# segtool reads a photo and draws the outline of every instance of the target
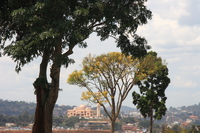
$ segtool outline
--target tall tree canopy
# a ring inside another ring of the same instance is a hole
[[[137,35],[136,32],[139,25],[146,24],[148,19],[152,17],[151,11],[146,8],[145,3],[147,0],[71,0],[0,0],[0,55],[6,55],[11,57],[16,63],[15,71],[19,72],[23,66],[38,57],[42,58],[39,71],[39,75],[34,84],[37,100],[37,105],[34,125],[33,130],[34,133],[52,133],[52,115],[53,109],[58,97],[59,85],[60,69],[62,65],[66,67],[75,61],[69,58],[69,55],[73,53],[73,49],[75,46],[86,47],[87,45],[84,41],[91,34],[95,32],[99,36],[102,41],[112,36],[116,39],[117,45],[123,53],[129,54],[140,57],[146,54],[146,50],[148,47],[145,39]],[[46,73],[48,64],[50,65],[50,76],[51,82],[47,81]],[[6,41],[11,39],[11,42]]]
[[[89,56],[84,58],[82,64],[82,70],[77,71],[77,70],[70,74],[67,81],[69,84],[76,85],[87,88],[88,91],[82,93],[82,100],[86,100],[92,102],[100,104],[103,108],[107,114],[111,121],[111,133],[115,132],[114,131],[114,124],[119,114],[121,107],[122,103],[126,98],[128,94],[135,84],[139,81],[144,79],[153,74],[160,69],[160,62],[157,62],[153,56],[147,56],[145,60],[140,60],[137,58],[132,58],[132,56],[125,56],[124,54],[117,52],[111,52],[107,54],[103,54],[99,56],[93,56],[89,55]],[[111,115],[106,107],[107,103],[111,109]]]
[[[167,98],[165,95],[165,91],[168,86],[170,82],[170,80],[168,76],[168,69],[165,63],[164,65],[164,62],[160,69],[153,74],[148,76],[148,78],[143,80],[138,81],[137,84],[140,90],[140,94],[135,91],[132,93],[133,99],[133,104],[136,105],[137,109],[139,109],[142,115],[146,118],[146,117],[150,117],[150,133],[152,133],[153,121],[153,117],[155,120],[159,120],[164,116],[167,109],[165,103]],[[156,58],[158,62],[162,62],[162,59],[158,57],[156,52],[149,52],[148,54],[149,56],[153,56]]]

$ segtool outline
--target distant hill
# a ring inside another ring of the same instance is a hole
[[[11,116],[16,116],[22,114],[24,112],[28,112],[29,114],[33,114],[35,113],[36,103],[31,102],[19,101],[13,101],[0,99],[0,114]],[[58,116],[61,115],[66,115],[67,112],[66,111],[70,109],[73,109],[75,106],[64,105],[60,106],[56,104],[54,110],[54,115]],[[122,112],[127,112],[135,110],[136,109],[126,106],[122,106],[121,109]]]
[[[167,110],[174,112],[181,112],[179,111],[185,112],[189,112],[193,115],[195,115],[200,116],[200,103],[198,104],[187,106],[178,107],[178,108],[171,107]]]
[[[36,104],[34,103],[30,103],[23,101],[12,101],[4,100],[0,99],[0,114],[6,115],[13,116],[19,115],[26,111],[30,114],[33,114],[35,110]]]
[[[136,109],[131,107],[125,106],[122,105],[120,111],[123,112],[128,112],[136,110]],[[106,109],[110,111],[110,107],[106,107],[108,108]]]
[[[14,101],[4,100],[0,99],[0,114],[11,116],[16,116],[21,114],[25,112],[28,112],[29,114],[33,114],[35,113],[36,103],[31,102],[19,101]],[[189,106],[184,106],[176,108],[172,107],[169,108],[168,111],[173,111],[184,110],[190,112],[192,112],[193,115],[200,115],[200,103],[198,104],[197,104]],[[67,110],[72,109],[76,106],[63,105],[61,106],[56,104],[54,110],[54,115],[58,116],[61,115],[66,115],[67,111]],[[136,110],[135,108],[130,107],[126,106],[122,106],[121,108],[121,112],[128,112]],[[95,108],[96,107],[92,108],[95,109]]]
[[[0,114],[11,116],[16,116],[22,114],[24,112],[28,112],[29,114],[33,114],[35,113],[36,103],[31,102],[19,101],[14,101],[4,100],[0,99]],[[60,106],[56,104],[54,110],[55,115],[66,115],[66,111],[69,109],[73,109],[75,107],[73,106],[68,106],[70,105],[65,106],[65,105]]]
[[[137,109],[130,107],[126,106],[122,106],[121,109],[121,111],[127,112],[125,111],[132,111]]]

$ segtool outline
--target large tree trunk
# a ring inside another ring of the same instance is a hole
[[[58,97],[60,74],[60,64],[57,64],[58,61],[57,60],[59,56],[60,54],[61,56],[61,43],[57,45],[56,44],[54,53],[55,59],[54,57],[52,68],[51,66],[50,76],[52,80],[50,85],[47,81],[46,74],[46,70],[48,63],[48,57],[47,59],[44,53],[42,61],[40,65],[39,81],[41,79],[43,79],[44,82],[42,82],[43,84],[36,87],[34,88],[36,89],[37,105],[35,115],[35,121],[33,126],[32,133],[52,133],[52,124],[53,110]],[[48,88],[45,87],[48,86]]]
[[[54,57],[55,57],[53,61],[53,64],[51,68],[50,74],[51,80],[51,87],[47,101],[45,107],[45,114],[44,123],[45,133],[52,133],[52,126],[53,110],[55,105],[58,97],[59,87],[60,75],[60,71],[61,65],[57,63],[60,61],[58,61],[61,54],[61,41],[60,39],[60,43],[55,46]]]
[[[36,93],[37,103],[35,114],[35,119],[32,131],[32,133],[44,133],[44,125],[43,127],[44,123],[44,106],[42,104],[43,88],[41,87],[37,87],[39,88],[34,88],[36,89]]]
[[[59,82],[60,68],[55,65],[53,65],[51,71],[52,75],[53,73],[53,78],[51,83],[51,87],[52,87],[49,93],[49,95],[45,106],[44,113],[45,111],[44,123],[45,133],[52,133],[52,124],[53,110],[57,100],[58,96],[59,86]]]
[[[48,95],[46,99],[44,99],[44,96],[48,93],[44,91],[45,89],[41,87],[36,88],[37,104],[35,115],[35,122],[33,128],[32,133],[52,133],[52,122],[53,110],[58,97],[59,86],[59,82],[60,68],[53,65],[51,71],[52,74],[53,72],[53,78],[51,84],[51,88],[49,91]]]
[[[59,84],[58,82],[54,82],[53,80],[52,85],[52,87],[49,93],[49,95],[45,102],[43,98],[44,97],[44,93],[43,88],[39,87],[38,89],[37,87],[37,105],[35,115],[35,122],[33,128],[32,133],[52,133],[52,122],[53,112],[54,106],[57,100],[58,94],[58,87],[55,87],[56,86],[60,85]],[[54,87],[53,88],[53,83],[54,85]]]
[[[44,57],[43,55],[42,60],[40,66],[39,72],[39,76],[36,80],[33,85],[34,85],[35,89],[36,97],[36,102],[37,102],[35,114],[35,119],[32,131],[32,133],[44,133],[44,119],[45,115],[44,110],[45,109],[44,98],[43,100],[45,92],[44,89],[45,84],[48,84],[46,76],[47,67],[49,58],[48,50],[44,50]]]

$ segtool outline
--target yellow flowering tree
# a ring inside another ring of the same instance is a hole
[[[115,132],[114,131],[114,127],[115,121],[119,114],[122,103],[125,99],[130,91],[137,82],[146,78],[150,75],[156,72],[160,67],[161,62],[152,56],[147,56],[143,59],[134,58],[130,56],[126,56],[119,52],[110,52],[110,53],[99,55],[101,56],[94,56],[90,55],[84,58],[82,64],[82,70],[76,70],[70,74],[68,78],[67,83],[74,85],[78,85],[79,87],[83,87],[87,88],[87,91],[82,93],[82,97],[81,99],[95,103],[99,103],[103,108],[110,119],[111,123],[111,133]],[[108,104],[111,108],[111,113],[109,113],[105,105]]]

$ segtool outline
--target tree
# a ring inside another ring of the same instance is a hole
[[[53,117],[53,124],[56,126],[60,126],[64,121],[64,117],[62,116],[56,116],[58,117]]]
[[[172,130],[176,132],[180,131],[181,127],[180,129],[179,125],[175,124],[174,126],[173,124]]]
[[[136,122],[134,118],[132,117],[126,117],[128,118],[124,118],[123,117],[122,122],[126,124],[131,123],[135,123]]]
[[[117,131],[121,131],[122,129],[122,123],[120,122],[115,122],[115,130]]]
[[[141,128],[143,127],[144,128],[149,128],[149,121],[147,120],[140,120],[142,121],[138,121],[140,122],[138,123]]]
[[[79,117],[75,117],[73,116],[68,118],[67,118],[65,122],[66,122],[66,126],[69,127],[74,127],[75,124],[79,122],[80,122],[80,121]]]
[[[90,102],[97,103],[101,105],[108,116],[111,122],[111,133],[115,132],[114,131],[114,125],[120,111],[122,103],[127,96],[129,92],[137,82],[144,79],[149,75],[153,74],[155,70],[160,68],[156,65],[160,63],[158,62],[157,64],[140,62],[137,58],[133,58],[130,56],[126,56],[121,53],[117,52],[111,52],[107,54],[103,54],[99,56],[94,56],[90,55],[84,58],[82,62],[82,70],[72,72],[69,76],[67,81],[69,84],[76,85],[87,88],[88,91],[82,93],[82,99]],[[106,107],[107,103],[111,109],[111,114]]]
[[[52,117],[53,109],[58,97],[61,66],[67,67],[70,63],[74,63],[74,60],[68,57],[73,53],[73,48],[77,45],[82,48],[84,48],[88,45],[83,41],[91,34],[95,32],[99,36],[102,41],[110,37],[116,38],[117,43],[117,47],[119,47],[123,53],[130,54],[134,56],[142,56],[146,54],[147,44],[145,39],[137,35],[136,32],[139,25],[146,24],[148,19],[151,19],[152,14],[150,10],[148,10],[144,4],[147,0],[99,0],[13,0],[0,0],[0,56],[3,54],[11,57],[16,63],[16,72],[21,71],[22,67],[32,61],[36,58],[41,57],[41,62],[39,68],[39,74],[34,83],[33,83],[35,90],[37,105],[35,115],[35,120],[32,132],[35,133],[52,133]],[[49,64],[50,70],[50,81],[47,80],[47,70]],[[9,42],[6,40],[12,40]]]
[[[167,66],[163,64],[159,70],[155,74],[149,75],[147,79],[143,80],[137,82],[138,88],[139,86],[140,92],[141,94],[136,93],[135,90],[132,94],[133,98],[133,104],[136,105],[137,109],[139,109],[142,115],[146,118],[146,117],[150,117],[150,133],[152,133],[153,122],[153,118],[157,120],[159,120],[164,116],[167,109],[165,105],[166,100],[167,98],[165,95],[165,91],[168,86],[170,82],[170,80],[167,76],[168,74],[168,70]],[[152,56],[156,57],[159,62],[162,62],[161,58],[159,58],[157,57],[157,53],[153,52],[152,52],[147,53],[151,56]]]

